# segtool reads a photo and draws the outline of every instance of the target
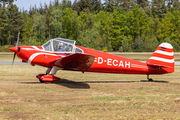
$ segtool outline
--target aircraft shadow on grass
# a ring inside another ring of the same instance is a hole
[[[69,88],[78,89],[90,89],[90,87],[87,83],[83,82],[77,82],[65,79],[61,79],[60,81],[54,81],[53,83],[49,82],[45,82],[45,84],[55,84]],[[19,83],[26,84],[42,84],[44,83],[36,82],[21,82]]]
[[[127,83],[140,82],[150,82],[148,80],[141,80],[139,81],[85,81],[85,83]],[[158,80],[155,80],[151,81],[152,82],[166,83],[170,83],[167,81],[162,81],[164,80],[156,81]]]
[[[59,80],[61,81],[54,81],[53,83],[49,82],[46,82],[46,84],[55,84],[69,88],[78,89],[90,89],[90,85],[87,83],[126,83],[141,82],[149,82],[148,80],[132,81],[92,81],[76,82],[71,80],[63,79]],[[37,82],[21,82],[19,83],[26,84],[41,84],[43,83]],[[155,80],[151,82],[164,83],[169,83],[168,81],[158,80],[159,81]]]
[[[75,88],[80,89],[90,89],[90,87],[87,83],[83,82],[77,82],[65,79],[61,79],[61,80],[53,82],[53,84],[55,84],[70,88],[72,88],[77,89]]]
[[[155,80],[151,81],[151,82],[164,83],[170,83],[168,81],[160,80]],[[148,80],[140,80],[140,82],[150,82]]]

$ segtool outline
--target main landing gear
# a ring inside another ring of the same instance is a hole
[[[41,83],[48,82],[52,82],[61,80],[60,79],[60,78],[52,75],[40,74],[39,74],[35,77],[38,78]]]
[[[46,74],[39,74],[35,77],[38,78],[41,83],[47,82],[51,82],[58,81],[61,79],[58,77],[54,76],[56,73],[60,68],[55,66],[52,68],[48,68],[46,72]]]
[[[150,79],[148,74],[147,77],[147,78],[149,82],[152,82],[153,80],[151,77]]]

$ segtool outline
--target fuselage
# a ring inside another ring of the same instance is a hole
[[[108,73],[127,74],[148,74],[146,75],[153,74],[162,74],[167,73],[166,68],[162,69],[161,67],[156,67],[148,66],[146,63],[134,60],[119,56],[103,52],[91,49],[78,46],[75,46],[78,48],[82,50],[85,54],[89,54],[95,56],[94,62],[90,68],[86,71],[82,71],[85,72],[95,72]],[[61,58],[68,56],[70,54],[64,54],[52,52],[45,51],[42,46],[19,46],[18,48],[17,55],[21,60],[22,58],[22,62],[27,62],[31,64],[32,65],[38,65],[46,67],[51,68],[54,66],[55,61],[56,61]]]

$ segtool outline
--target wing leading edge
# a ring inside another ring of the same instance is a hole
[[[64,57],[60,59],[55,62],[55,66],[57,66],[65,69],[66,70],[71,70],[82,71],[86,71],[90,68],[94,61],[95,57],[95,56],[87,54],[76,53],[71,55],[70,55],[66,57]]]

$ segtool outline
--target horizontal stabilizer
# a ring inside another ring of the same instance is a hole
[[[85,71],[89,69],[93,63],[95,58],[95,56],[87,54],[76,53],[71,55],[70,55],[66,57],[64,57],[60,59],[55,62],[55,66],[57,66],[63,68],[67,70],[74,70],[81,71]]]
[[[159,67],[164,68],[162,67],[167,68],[171,68],[168,66],[166,66],[154,64],[147,64],[148,66],[155,67]]]

